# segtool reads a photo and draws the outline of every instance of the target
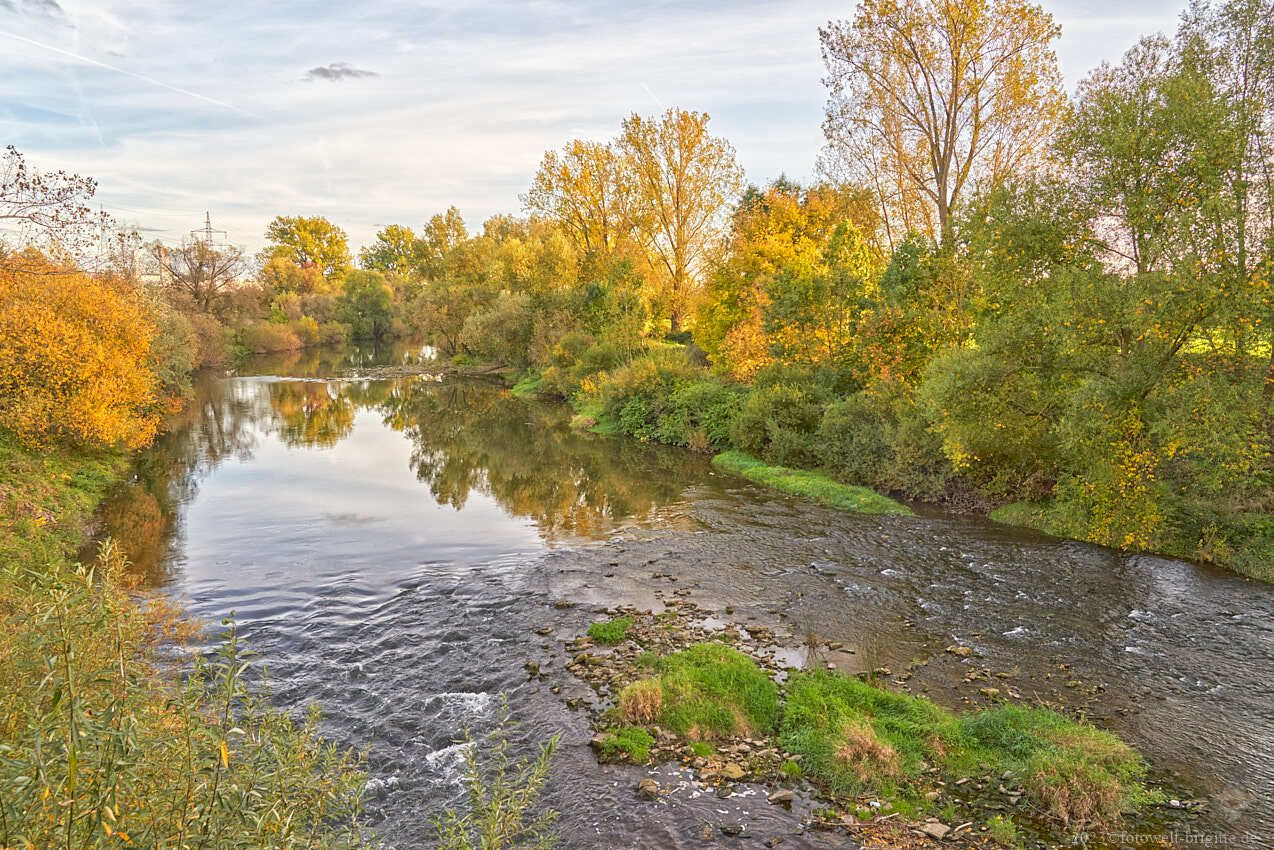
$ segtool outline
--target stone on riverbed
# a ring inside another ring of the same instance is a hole
[[[937,840],[942,840],[951,832],[951,827],[937,821],[930,821],[920,825],[920,831],[926,835]]]
[[[640,799],[648,801],[652,801],[658,799],[662,792],[660,787],[657,781],[649,776],[640,780],[635,787],[636,796]]]

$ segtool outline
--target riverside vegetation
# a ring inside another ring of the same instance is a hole
[[[995,518],[1128,550],[1151,551],[1216,563],[1258,578],[1274,578],[1274,295],[1269,284],[1274,243],[1271,6],[1255,0],[1192,4],[1175,38],[1146,37],[1118,62],[1092,71],[1071,99],[1064,95],[1051,45],[1058,28],[1041,8],[1020,2],[864,4],[852,21],[834,22],[820,32],[830,87],[822,183],[747,186],[728,142],[709,133],[707,115],[673,109],[652,119],[631,115],[610,142],[576,140],[546,154],[523,200],[529,217],[494,216],[472,235],[454,208],[431,219],[422,234],[390,226],[359,257],[365,267],[402,281],[402,321],[420,329],[444,357],[506,367],[518,393],[564,398],[576,408],[580,427],[725,454],[722,467],[842,506],[891,512],[901,507],[842,485],[987,511]]]
[[[189,394],[191,372],[238,355],[421,331],[444,357],[504,367],[520,392],[569,400],[579,427],[719,453],[719,467],[841,507],[887,514],[907,510],[880,492],[989,510],[994,517],[1124,549],[1171,553],[1274,579],[1274,111],[1274,7],[1266,0],[1192,3],[1175,38],[1149,37],[1065,96],[1051,45],[1059,31],[1047,12],[1024,1],[868,3],[820,31],[829,95],[821,182],[748,186],[728,142],[710,133],[708,115],[679,109],[624,119],[612,142],[575,140],[545,156],[523,200],[528,217],[494,216],[472,235],[455,208],[430,218],[421,233],[394,224],[354,256],[343,230],[320,216],[279,216],[266,227],[267,246],[251,264],[240,250],[200,240],[148,246],[91,211],[93,180],[33,170],[13,147],[0,161],[0,224],[17,239],[0,247],[0,620],[0,744],[4,749],[0,832],[7,847],[358,845],[359,759],[322,742],[313,721],[285,717],[244,686],[245,659],[231,627],[219,655],[178,676],[155,648],[184,629],[178,616],[128,588],[118,549],[107,544],[94,564],[73,561],[93,506]],[[798,768],[836,793],[869,787],[916,806],[925,783],[979,759],[1017,777],[1039,806],[1061,822],[1105,822],[1145,797],[1140,760],[1110,736],[1035,709],[1002,708],[969,717],[823,673],[794,676],[781,700],[754,672],[755,660],[706,643],[651,659],[625,703],[707,756],[714,735],[767,732],[801,760]],[[629,724],[614,746],[635,756],[661,743],[646,725]],[[480,814],[445,827],[457,847],[482,830]],[[498,762],[538,789],[541,767]],[[597,638],[623,644],[629,633],[612,625]],[[476,794],[474,803],[501,807],[505,797]],[[525,827],[538,841],[546,821]]]
[[[1052,45],[1059,28],[1042,8],[1016,0],[947,4],[874,2],[819,32],[828,73],[827,146],[816,184],[747,185],[729,142],[711,134],[707,114],[677,109],[625,119],[611,142],[576,140],[546,154],[523,199],[527,217],[494,215],[472,234],[455,207],[430,218],[421,231],[391,224],[354,255],[343,230],[320,216],[280,216],[270,223],[253,272],[239,251],[197,241],[145,247],[123,235],[105,260],[115,276],[151,279],[149,299],[158,305],[155,349],[190,362],[165,364],[158,372],[177,384],[187,365],[223,364],[238,354],[419,331],[446,358],[507,369],[517,392],[567,399],[594,430],[726,454],[720,465],[829,503],[880,511],[904,509],[850,487],[987,511],[993,518],[1128,550],[1157,552],[1219,564],[1260,579],[1274,576],[1274,250],[1273,51],[1269,0],[1195,1],[1174,38],[1146,37],[1118,62],[1092,71],[1072,99],[1063,94]],[[85,221],[90,185],[64,175],[51,189]],[[943,109],[930,109],[912,81],[942,95]],[[15,150],[8,152],[8,173],[31,174]],[[12,261],[27,288],[39,272]],[[102,308],[133,326],[124,303]],[[10,193],[34,190],[11,178]]]

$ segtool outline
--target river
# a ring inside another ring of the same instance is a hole
[[[232,377],[204,376],[194,400],[101,511],[104,531],[121,539],[140,574],[211,624],[233,614],[284,708],[319,703],[328,737],[369,751],[369,822],[393,849],[428,847],[431,816],[458,799],[461,729],[489,730],[505,695],[522,739],[563,738],[548,792],[567,847],[659,848],[752,845],[769,836],[786,836],[786,846],[845,847],[843,838],[799,832],[801,814],[767,804],[759,790],[722,800],[689,786],[657,803],[639,802],[631,791],[641,769],[596,765],[587,715],[566,703],[592,693],[563,669],[563,646],[609,605],[655,606],[677,593],[729,619],[775,626],[797,645],[808,632],[845,645],[832,656],[841,669],[914,669],[907,686],[954,708],[976,702],[989,682],[1033,700],[1080,708],[1139,747],[1176,794],[1206,798],[1207,813],[1195,828],[1237,846],[1273,846],[1274,823],[1274,588],[1179,561],[1117,552],[930,510],[917,517],[867,517],[828,510],[713,472],[705,456],[573,431],[565,407],[517,399],[495,384],[475,380],[337,379],[342,370],[400,361],[403,349],[314,351],[263,359]],[[738,839],[714,830],[727,822],[746,827]],[[972,658],[944,652],[954,642],[975,648]],[[527,676],[528,661],[540,663],[544,678]]]

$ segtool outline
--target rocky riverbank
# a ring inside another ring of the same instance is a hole
[[[651,685],[662,675],[679,683],[686,670],[672,670],[668,664],[704,646],[717,646],[752,665],[775,684],[780,698],[790,702],[793,676],[830,676],[840,681],[835,660],[844,648],[809,635],[802,645],[793,645],[762,625],[734,623],[685,599],[673,598],[659,614],[626,607],[605,610],[606,618],[564,644],[567,670],[590,686],[595,699],[572,698],[572,707],[590,712],[594,728],[593,747],[601,761],[632,763],[652,769],[633,785],[636,797],[654,802],[668,795],[764,795],[771,804],[795,809],[801,816],[801,830],[836,830],[869,847],[1051,847],[1085,823],[1062,824],[1044,807],[1040,784],[1028,776],[989,762],[971,764],[957,775],[948,765],[921,763],[914,776],[902,771],[901,748],[873,738],[862,752],[844,755],[875,767],[887,781],[877,783],[865,774],[861,786],[851,793],[820,764],[812,747],[797,745],[789,727],[747,720],[748,705],[723,696],[723,706],[699,706],[705,718],[720,707],[740,720],[732,731],[710,730],[695,724],[677,731],[677,716],[669,715],[669,689]],[[1011,695],[1012,686],[993,687],[976,676],[968,681],[983,703]],[[703,834],[746,835],[747,823],[733,821],[702,825]],[[884,668],[854,677],[855,682],[894,675]],[[968,648],[952,645],[950,655],[961,656]],[[1143,805],[1138,819],[1160,807]],[[771,836],[765,846],[777,846],[782,841]],[[1089,729],[1070,722],[1058,715],[1058,723]],[[906,682],[907,670],[893,679]]]

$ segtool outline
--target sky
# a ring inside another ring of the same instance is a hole
[[[609,139],[629,113],[655,114],[673,106],[709,112],[712,131],[731,140],[751,182],[764,183],[781,174],[804,181],[814,175],[825,98],[817,29],[829,20],[852,17],[854,3],[795,0],[708,2],[657,0],[459,0],[442,3],[372,0],[357,3],[128,0],[0,0],[0,144],[15,144],[39,170],[68,169],[99,180],[97,203],[145,237],[175,241],[203,222],[205,210],[232,241],[255,251],[274,215],[324,215],[347,230],[354,245],[370,242],[378,228],[394,222],[414,227],[454,203],[473,229],[494,212],[516,212],[543,152],[575,138]],[[1116,61],[1142,34],[1173,31],[1185,0],[1043,0],[1064,31],[1056,50],[1069,89],[1101,61]]]

